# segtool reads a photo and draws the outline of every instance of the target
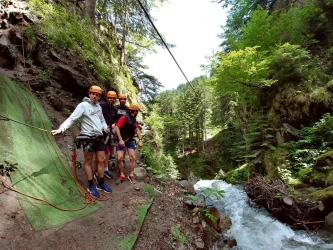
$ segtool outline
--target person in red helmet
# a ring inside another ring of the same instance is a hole
[[[116,120],[116,122],[123,116],[128,113],[128,106],[126,104],[127,98],[126,94],[119,93],[118,95],[119,105],[116,105],[115,107],[117,111]],[[126,152],[124,153],[122,164],[123,162],[123,167],[125,167],[126,163],[125,158]],[[110,160],[114,160],[115,159],[111,157]]]
[[[107,102],[103,103],[100,104],[102,109],[103,115],[106,122],[110,129],[114,131],[116,119],[117,117],[117,110],[114,105],[115,101],[116,103],[117,96],[116,92],[112,91],[108,91],[107,96]],[[113,135],[111,132],[110,135],[107,140],[105,144],[105,150],[104,173],[107,178],[112,178],[112,174],[108,166],[109,156],[113,156],[114,152],[114,145],[112,145],[113,139]],[[99,175],[95,175],[96,177]]]
[[[104,148],[103,131],[108,134],[110,130],[104,119],[101,107],[98,102],[102,94],[102,89],[98,86],[94,85],[89,88],[89,98],[85,97],[81,103],[76,108],[69,118],[62,123],[58,129],[50,131],[52,135],[57,135],[62,133],[72,125],[76,121],[80,118],[82,118],[80,135],[87,136],[92,139],[92,143],[84,147],[84,156],[85,160],[84,167],[89,187],[86,189],[96,198],[100,197],[98,189],[107,193],[111,193],[112,189],[108,187],[104,181],[104,165],[105,157]],[[94,153],[99,179],[98,177],[97,185],[94,184],[93,177],[92,164]]]
[[[119,105],[116,105],[115,107],[117,111],[117,115],[116,120],[117,122],[120,118],[120,117],[124,116],[127,112],[128,110],[128,106],[126,105],[127,97],[125,94],[120,94],[118,95]]]
[[[139,139],[139,147],[142,147],[142,139],[141,134],[136,118],[139,111],[139,107],[135,104],[131,104],[127,113],[121,117],[116,124],[115,131],[119,141],[119,145],[116,147],[117,155],[117,160],[118,168],[120,173],[119,177],[116,181],[116,184],[120,184],[125,179],[124,168],[122,162],[124,158],[126,148],[130,159],[130,173],[128,177],[129,181],[133,184],[136,183],[134,175],[135,160],[135,156],[136,142],[134,139],[135,133]]]

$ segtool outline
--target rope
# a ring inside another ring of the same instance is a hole
[[[84,208],[92,202],[94,202],[95,201],[91,201],[88,203],[84,203],[86,204],[82,207],[74,209],[68,209],[59,207],[56,205],[44,199],[34,196],[31,195],[18,190],[11,185],[0,175],[0,180],[6,188],[7,188],[15,192],[19,193],[23,195],[31,198],[37,200],[41,201],[57,209],[64,211],[76,211],[84,209]],[[88,197],[87,197],[88,198],[87,200],[91,199]]]
[[[17,121],[15,120],[2,115],[0,115],[0,117],[4,117],[1,119],[0,120],[8,121],[12,121],[25,126],[40,130],[46,132],[48,132],[48,130],[37,127],[27,124],[26,124],[22,122]]]
[[[143,5],[140,0],[137,0],[139,4],[143,11],[144,11],[145,15],[157,33],[161,40],[164,45],[173,59],[176,64],[185,78],[187,82],[190,86],[194,92],[197,97],[201,99],[199,105],[202,105],[204,100],[200,98],[200,94],[199,96],[198,94],[191,83],[188,79],[183,71],[175,58],[171,52],[169,48],[160,34],[150,17],[148,13]],[[204,118],[202,119],[204,120],[204,124],[206,124],[206,118],[203,114]],[[204,110],[201,111],[204,112]],[[205,130],[206,132],[206,129]]]

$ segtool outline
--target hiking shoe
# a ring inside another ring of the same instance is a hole
[[[96,188],[98,189],[96,190],[101,190],[105,192],[106,193],[111,193],[112,191],[113,190],[109,187],[104,183],[101,185],[98,184]]]
[[[108,179],[109,177],[109,179],[113,177],[111,171],[110,170],[106,170],[105,172],[104,170],[104,174]]]
[[[88,188],[87,189],[93,197],[98,198],[100,197],[99,192],[97,190],[96,186],[92,186]]]
[[[128,179],[132,184],[136,184],[135,177],[133,176],[128,176]]]
[[[119,176],[119,177],[116,181],[116,183],[117,185],[124,181],[125,177],[126,176]]]

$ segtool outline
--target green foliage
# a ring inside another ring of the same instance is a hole
[[[272,60],[273,78],[278,80],[280,82],[296,82],[302,79],[307,79],[309,75],[309,69],[311,65],[311,58],[309,54],[306,50],[302,49],[297,45],[292,45],[287,43],[277,47],[272,56]]]
[[[235,142],[234,146],[237,145],[241,155],[238,160],[245,162],[250,166],[254,166],[262,163],[265,151],[268,150],[274,150],[275,139],[273,134],[273,130],[270,126],[266,117],[262,114],[258,114],[251,118],[248,122],[245,134],[244,135],[244,140],[239,142]]]
[[[330,104],[332,100],[332,96],[331,95],[326,89],[327,88],[321,87],[320,86],[314,89],[313,90],[311,94],[310,92],[310,97],[314,99],[315,101],[319,103],[323,103],[327,105],[329,105]]]
[[[325,182],[325,185],[328,186],[333,185],[333,170],[331,171],[330,171]]]
[[[216,169],[215,170],[212,166],[216,165],[215,160],[208,154],[206,154],[203,152],[200,153],[196,153],[190,154],[187,156],[177,157],[176,161],[179,171],[185,175],[190,171],[192,171],[196,177],[197,176],[198,176],[206,178],[214,178]]]
[[[273,80],[269,80],[268,76],[272,73],[270,67],[270,60],[266,57],[266,53],[258,50],[258,46],[254,47],[248,47],[243,50],[232,51],[227,54],[221,53],[220,56],[219,66],[216,71],[216,72],[211,81],[213,85],[215,85],[218,91],[225,94],[237,92],[243,97],[242,99],[254,97],[252,91],[256,91],[259,88],[267,87],[277,81]]]
[[[213,214],[211,214],[209,209],[205,208],[204,210],[203,208],[203,215],[209,219],[213,222],[216,222],[217,219],[216,218]]]
[[[294,142],[290,143],[290,153],[292,160],[292,166],[293,173],[298,172],[298,176],[302,179],[310,179],[309,175],[312,170],[311,168],[315,162],[318,156],[330,150],[333,146],[333,118],[330,114],[325,114],[319,121],[308,127],[302,127],[299,131],[298,136],[298,140]]]
[[[4,163],[0,163],[0,175],[2,176],[6,176],[10,177],[11,172],[13,172],[17,170],[19,168],[15,167],[19,164],[17,163],[11,163],[5,160]]]
[[[145,143],[142,148],[141,151],[144,157],[145,162],[153,169],[157,171],[160,171],[162,169],[156,156],[154,153],[155,153],[150,144]]]
[[[112,40],[104,40],[103,48],[102,45],[101,34],[99,34],[96,28],[91,24],[89,20],[83,20],[79,17],[73,15],[64,8],[59,5],[48,4],[41,0],[31,0],[29,2],[41,18],[40,22],[35,26],[57,50],[67,50],[74,54],[80,55],[86,62],[91,69],[93,73],[103,81],[108,83],[113,82],[114,76],[117,71],[117,65],[111,62],[116,60],[111,56],[116,48],[116,46]],[[32,32],[28,30],[26,35],[31,36]]]
[[[214,188],[204,188],[203,190],[202,188],[202,193],[207,197],[212,197],[212,196],[219,200],[220,199],[224,197],[225,191],[223,190],[218,190]]]
[[[172,239],[176,241],[181,243],[185,243],[189,241],[188,240],[185,234],[183,233],[181,229],[181,225],[179,224],[175,226],[171,229]]]
[[[52,73],[47,70],[45,70],[41,68],[37,67],[38,77],[40,81],[44,81],[50,78],[51,74]]]
[[[323,14],[327,11],[321,1],[308,0],[303,5],[291,4],[286,8],[270,13],[268,9],[269,4],[262,2],[255,2],[247,0],[237,0],[235,1],[222,1],[233,5],[230,11],[224,33],[222,36],[227,40],[222,44],[226,45],[227,51],[242,49],[249,47],[260,46],[263,50],[267,50],[273,47],[277,44],[288,43],[304,46],[313,45],[318,37],[323,35],[328,27],[328,15]]]
[[[230,183],[235,184],[240,182],[244,182],[248,180],[248,166],[245,164],[243,164],[243,165],[237,168],[231,170],[227,172],[224,178],[228,183]]]

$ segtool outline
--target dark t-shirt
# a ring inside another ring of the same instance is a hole
[[[112,124],[116,123],[117,119],[117,110],[115,106],[110,106],[109,103],[103,103],[99,105],[101,106],[104,118],[107,124],[107,125],[111,127]]]

